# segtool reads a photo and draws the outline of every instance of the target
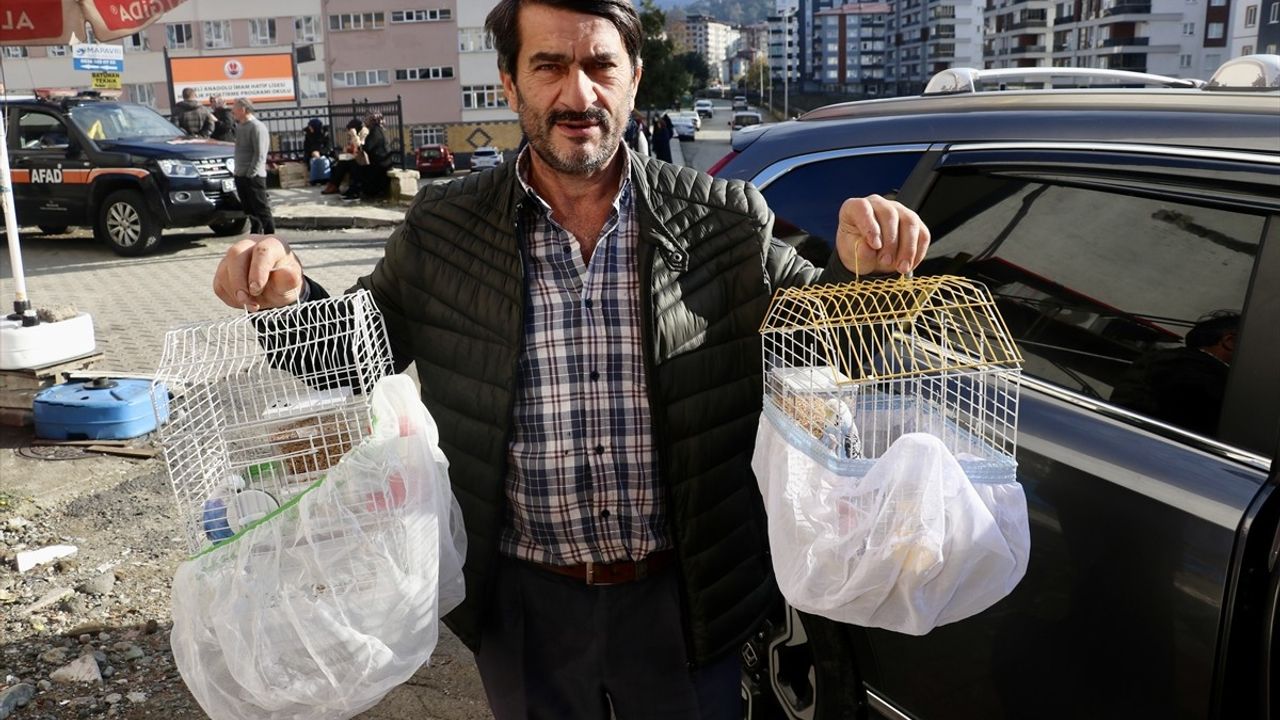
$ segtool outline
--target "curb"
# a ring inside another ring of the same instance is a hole
[[[274,225],[279,228],[298,230],[324,230],[358,228],[365,229],[393,227],[401,223],[403,219],[393,219],[350,217],[312,216],[283,217],[277,216],[274,220]]]

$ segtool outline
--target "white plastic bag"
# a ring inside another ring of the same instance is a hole
[[[956,459],[938,438],[922,433],[903,433],[875,460],[832,458],[812,435],[797,428],[778,408],[767,404],[758,429],[753,466],[766,507],[773,564],[780,590],[795,608],[841,622],[917,635],[982,611],[1010,593],[1025,573],[1031,543],[1024,495],[1011,458],[1005,464],[974,458]]]
[[[349,718],[376,704],[388,691],[407,680],[430,657],[438,640],[440,618],[462,601],[465,542],[460,511],[448,485],[447,462],[438,449],[438,431],[409,378],[399,375],[381,379],[372,393],[373,434],[348,453],[313,487],[229,540],[182,564],[173,581],[171,646],[182,677],[206,713],[215,720],[336,720]]]

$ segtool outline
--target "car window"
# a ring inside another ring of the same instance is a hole
[[[26,150],[54,150],[67,148],[70,142],[70,137],[64,123],[55,115],[41,111],[24,110],[19,113],[18,124],[18,148]]]
[[[1109,401],[1205,435],[1214,436],[1238,321],[1260,242],[1265,218],[1256,214],[1094,188],[975,172],[943,173],[919,211],[936,241],[922,272],[963,274],[981,280],[990,288],[1025,357],[1025,373],[1097,399]]]
[[[185,137],[184,133],[162,116],[149,108],[140,105],[107,103],[87,103],[71,108],[69,112],[72,121],[91,139],[97,141],[117,141],[147,139],[168,139]]]
[[[839,206],[847,198],[878,194],[890,197],[899,190],[920,159],[921,152],[888,153],[882,152],[850,156],[802,165],[777,178],[762,191],[775,215],[775,236],[799,248],[804,257],[817,265],[825,265],[835,241]]]

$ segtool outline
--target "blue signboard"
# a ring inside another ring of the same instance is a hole
[[[115,45],[80,43],[71,46],[73,62],[73,68],[78,71],[103,72],[123,72],[124,66],[123,45]]]

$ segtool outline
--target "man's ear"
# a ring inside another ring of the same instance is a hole
[[[500,76],[503,88],[504,95],[508,103],[508,107],[513,111],[519,112],[519,100],[514,78],[504,70],[500,70]]]

